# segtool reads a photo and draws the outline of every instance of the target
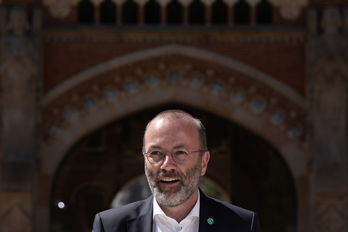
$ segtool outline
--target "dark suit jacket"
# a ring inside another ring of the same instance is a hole
[[[200,207],[199,228],[199,232],[261,232],[258,217],[256,213],[235,206],[209,197],[200,192]],[[151,197],[145,200],[136,202],[123,206],[108,210],[98,213],[95,217],[93,228],[93,232],[152,232],[153,228],[153,195]],[[209,224],[207,221],[208,217],[214,220],[214,224]]]

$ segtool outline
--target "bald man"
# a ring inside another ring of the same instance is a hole
[[[230,204],[206,196],[198,187],[199,180],[206,172],[210,156],[207,145],[205,130],[200,120],[183,111],[177,110],[169,110],[160,113],[147,124],[143,141],[143,153],[145,165],[145,173],[153,195],[147,199],[98,213],[95,218],[93,232],[194,232],[203,232],[207,231],[216,232],[261,232],[257,214]]]

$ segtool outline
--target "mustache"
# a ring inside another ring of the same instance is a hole
[[[170,177],[171,178],[175,178],[182,179],[182,175],[181,175],[173,170],[168,171],[164,170],[160,171],[160,172],[156,174],[154,179],[156,182],[160,180],[162,178]]]

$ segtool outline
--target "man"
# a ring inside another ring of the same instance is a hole
[[[175,232],[203,232],[207,231],[216,232],[261,232],[257,214],[230,204],[205,196],[198,187],[199,178],[205,174],[210,157],[207,145],[204,127],[201,122],[185,112],[177,110],[170,110],[159,113],[146,127],[143,144],[143,152],[145,164],[145,173],[151,190],[153,194],[150,198],[102,212],[96,215],[92,232]]]

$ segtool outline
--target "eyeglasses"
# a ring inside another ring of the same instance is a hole
[[[203,152],[207,150],[188,151],[187,149],[183,148],[178,148],[180,149],[176,149],[170,150],[162,151],[159,149],[151,149],[147,152],[142,154],[144,154],[147,157],[148,161],[152,164],[157,164],[163,161],[165,156],[165,153],[168,151],[170,152],[173,159],[175,163],[179,164],[183,164],[184,163],[188,160],[191,153],[199,152]]]

